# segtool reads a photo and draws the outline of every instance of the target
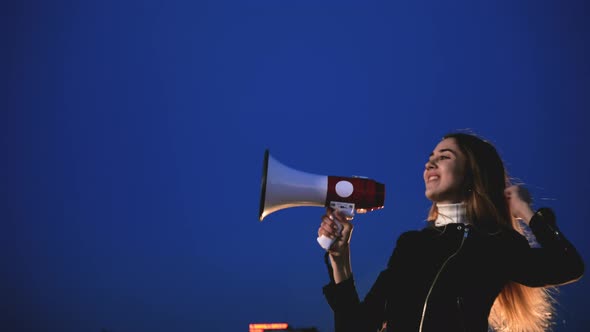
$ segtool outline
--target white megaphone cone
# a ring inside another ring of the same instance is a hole
[[[259,217],[260,222],[270,214],[279,210],[294,207],[304,206],[331,207],[343,213],[349,219],[353,219],[355,211],[361,213],[382,208],[384,202],[385,188],[383,184],[367,178],[330,176],[311,174],[293,169],[282,164],[271,156],[267,149],[264,156]],[[335,240],[322,236],[317,239],[323,249],[328,250]],[[339,228],[338,233],[343,228],[337,221]]]

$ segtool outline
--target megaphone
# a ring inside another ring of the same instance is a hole
[[[264,156],[259,215],[260,222],[271,213],[287,208],[305,206],[330,207],[341,212],[351,221],[356,213],[364,213],[383,208],[385,195],[385,185],[369,178],[354,176],[349,177],[318,175],[299,171],[284,165],[271,156],[267,148]],[[330,248],[334,240],[322,235],[318,240],[319,245],[326,250]],[[337,221],[339,233],[343,227]]]

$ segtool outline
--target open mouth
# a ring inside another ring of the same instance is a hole
[[[439,179],[439,176],[433,175],[432,175],[427,178],[427,182],[435,181]]]

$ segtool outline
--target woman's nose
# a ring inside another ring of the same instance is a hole
[[[428,170],[432,169],[436,167],[436,165],[434,161],[430,161],[430,159],[425,165],[425,169]]]

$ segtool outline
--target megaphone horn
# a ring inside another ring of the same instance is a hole
[[[299,171],[284,165],[271,156],[267,148],[264,156],[259,215],[260,221],[273,212],[292,207],[306,206],[331,207],[342,212],[351,220],[355,213],[363,213],[384,207],[385,186],[374,180],[362,177],[350,177],[318,175]]]

